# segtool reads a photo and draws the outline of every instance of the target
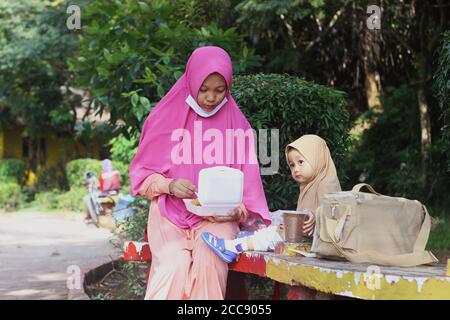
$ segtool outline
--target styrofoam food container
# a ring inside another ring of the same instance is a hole
[[[243,196],[244,176],[241,170],[223,166],[217,166],[215,167],[205,168],[199,171],[198,188],[198,199],[203,206],[224,206],[239,205],[242,201]]]
[[[187,209],[191,212],[203,216],[220,215],[222,216],[227,214],[230,210],[235,208],[242,204],[244,183],[244,176],[241,170],[224,166],[215,166],[200,170],[198,182],[198,199],[202,206],[196,206],[192,203],[192,199],[184,199]]]
[[[235,208],[239,206],[239,205],[216,206],[195,206],[192,202],[193,199],[183,199],[184,202],[188,211],[200,216],[227,216],[230,211]]]

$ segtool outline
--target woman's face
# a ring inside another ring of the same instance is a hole
[[[309,162],[305,159],[301,153],[294,149],[290,149],[288,153],[288,161],[289,167],[291,171],[291,174],[294,180],[301,184],[307,184],[312,180],[314,175],[314,171]]]
[[[197,102],[202,109],[207,112],[211,112],[224,98],[226,94],[227,88],[226,81],[221,75],[217,73],[213,73],[208,76],[202,84],[199,90],[197,98]]]

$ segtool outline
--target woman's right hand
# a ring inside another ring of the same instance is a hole
[[[184,179],[175,179],[170,182],[169,186],[169,190],[171,194],[179,198],[190,198],[195,194],[196,188],[192,183],[190,180]]]

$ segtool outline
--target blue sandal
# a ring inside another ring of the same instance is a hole
[[[232,262],[236,259],[237,255],[237,254],[229,250],[225,249],[225,245],[224,240],[223,238],[218,238],[210,233],[208,232],[203,232],[201,236],[202,238],[205,242],[221,259],[227,263],[231,263]]]

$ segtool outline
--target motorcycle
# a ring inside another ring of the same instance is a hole
[[[117,202],[119,197],[119,193],[117,190],[101,191],[99,188],[99,182],[94,172],[88,170],[84,175],[84,184],[87,189],[88,194],[83,198],[87,208],[89,218],[93,222],[96,227],[99,227],[99,216],[104,215],[111,213]]]
[[[88,193],[83,199],[87,207],[88,215],[93,224],[97,227],[99,227],[99,216],[104,215],[111,214],[116,222],[122,222],[128,217],[136,214],[136,209],[128,207],[134,201],[135,197],[121,194],[118,190],[111,190],[105,191],[100,190],[100,184],[94,172],[90,171],[87,171],[84,176],[84,185],[86,186]]]

